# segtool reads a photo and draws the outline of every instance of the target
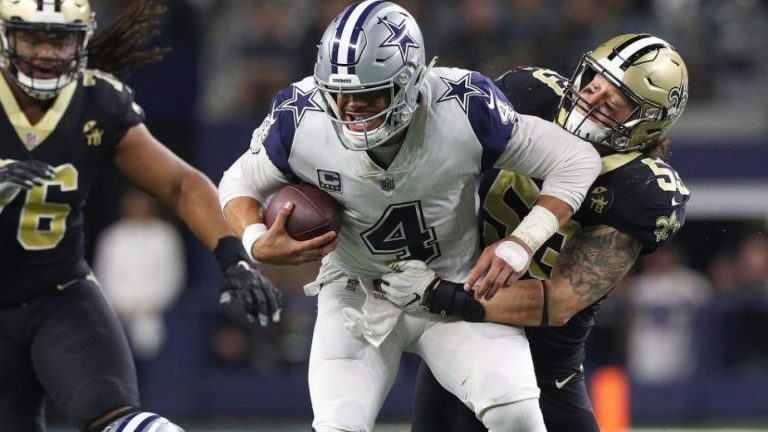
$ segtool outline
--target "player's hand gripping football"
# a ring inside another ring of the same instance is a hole
[[[254,257],[260,262],[279,265],[293,265],[320,259],[335,249],[338,242],[337,234],[332,231],[304,241],[299,241],[292,238],[286,230],[286,222],[294,206],[293,203],[288,202],[279,211],[272,225],[254,244],[253,251]]]
[[[529,248],[513,237],[506,237],[486,247],[470,273],[464,287],[465,290],[475,290],[475,298],[489,300],[503,287],[519,279],[527,270],[530,264],[532,254]],[[480,283],[475,285],[483,275],[485,275]]]
[[[428,301],[431,291],[440,281],[436,274],[422,261],[415,260],[393,262],[390,266],[393,272],[382,275],[382,288],[388,301],[408,312],[420,310],[427,310]]]
[[[279,322],[282,309],[282,293],[265,277],[255,267],[245,253],[241,243],[237,238],[232,236],[220,239],[214,253],[222,269],[225,281],[220,291],[220,304],[229,304],[234,299],[239,299],[243,304],[249,322],[257,322],[262,326],[266,326],[270,321]]]
[[[28,190],[36,186],[41,186],[45,180],[53,179],[55,173],[52,167],[43,162],[35,160],[26,160],[17,162],[15,161],[0,167],[0,185],[4,186],[8,185]]]

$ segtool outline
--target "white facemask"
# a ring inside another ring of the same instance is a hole
[[[574,134],[592,143],[600,144],[607,140],[611,133],[611,129],[597,124],[592,119],[585,116],[576,109],[574,109],[570,114],[565,125],[565,129]]]

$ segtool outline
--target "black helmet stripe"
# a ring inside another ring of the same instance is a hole
[[[668,45],[661,43],[656,43],[641,48],[627,58],[624,62],[620,67],[625,70],[633,64],[636,60],[649,53],[656,50],[668,47]]]
[[[612,52],[607,56],[608,60],[613,60],[621,51],[625,49],[634,43],[638,41],[652,36],[648,34],[639,34],[625,41],[621,44],[614,48]]]
[[[671,46],[664,41],[649,34],[640,34],[625,41],[612,50],[607,59],[616,65],[616,57],[623,62],[617,66],[622,70],[626,70],[638,59],[652,51],[664,48],[671,48]]]

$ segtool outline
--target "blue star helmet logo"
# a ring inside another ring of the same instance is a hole
[[[488,95],[481,89],[471,83],[471,73],[469,73],[455,81],[449,79],[445,77],[440,77],[443,82],[447,85],[448,89],[442,94],[437,103],[445,102],[451,100],[456,100],[459,104],[464,112],[467,112],[467,108],[469,100],[472,96],[477,96],[488,97]]]
[[[292,97],[282,102],[274,111],[292,111],[295,126],[298,126],[304,115],[308,111],[317,111],[321,112],[325,111],[313,100],[318,89],[312,89],[305,92],[293,85],[293,90]]]
[[[404,62],[406,60],[409,47],[419,48],[418,44],[410,35],[406,27],[407,20],[405,18],[399,25],[389,21],[385,18],[379,18],[379,23],[384,24],[391,33],[387,39],[379,47],[397,47]]]

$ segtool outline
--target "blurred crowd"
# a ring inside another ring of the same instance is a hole
[[[438,65],[462,67],[480,71],[494,78],[513,66],[530,65],[548,67],[568,77],[582,54],[617,34],[635,32],[650,32],[670,41],[685,58],[691,74],[691,105],[698,99],[754,96],[764,85],[766,60],[755,52],[763,50],[768,34],[765,0],[739,0],[724,2],[712,0],[404,0],[399,3],[412,12],[422,26],[428,56],[439,56]],[[214,2],[198,1],[205,25],[205,39],[201,56],[202,90],[199,109],[206,121],[263,116],[274,93],[289,83],[311,74],[318,40],[329,21],[351,1],[347,0],[218,0]],[[734,95],[734,87],[742,89]]]
[[[687,61],[692,83],[690,106],[702,101],[763,97],[768,62],[763,54],[768,37],[767,0],[429,0],[401,0],[401,4],[415,15],[423,29],[428,56],[439,56],[438,65],[472,68],[494,77],[514,66],[531,65],[547,67],[569,76],[583,53],[618,33],[651,32],[673,43]],[[173,150],[195,163],[195,128],[189,125],[237,122],[259,124],[277,90],[311,73],[321,32],[349,0],[163,0],[170,8],[157,43],[175,48],[165,62],[132,72],[124,78],[136,91],[154,133]],[[768,238],[764,226],[732,247],[707,250],[708,261],[696,270],[685,261],[691,247],[681,241],[644,258],[635,271],[609,297],[592,341],[591,363],[625,363],[636,380],[654,384],[686,379],[699,359],[696,346],[703,319],[715,323],[723,344],[714,355],[728,368],[768,367],[768,340],[729,336],[768,326]],[[314,317],[314,298],[304,297],[301,286],[314,278],[317,266],[310,264],[288,270],[270,267],[263,270],[286,294],[286,307],[281,325],[265,329],[256,328],[245,321],[238,308],[217,310],[209,346],[212,365],[268,373],[287,368],[306,369]],[[101,25],[105,25],[131,0],[93,0]],[[117,209],[117,195],[113,194],[109,207]],[[104,190],[120,182],[104,182]],[[177,294],[168,294],[169,304]]]

